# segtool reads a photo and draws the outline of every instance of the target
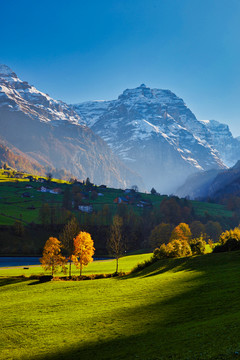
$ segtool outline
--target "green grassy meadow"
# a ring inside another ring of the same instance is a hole
[[[6,171],[0,169],[0,225],[13,225],[16,220],[21,220],[26,225],[31,223],[40,224],[39,210],[44,202],[59,208],[62,204],[63,198],[63,194],[42,193],[36,189],[39,189],[43,184],[36,182],[31,182],[27,179],[20,179],[8,176]],[[114,215],[117,211],[117,204],[113,202],[115,198],[121,196],[125,196],[124,191],[120,189],[114,189],[110,188],[102,189],[97,190],[103,195],[94,200],[90,198],[84,201],[88,204],[92,204],[95,212],[101,211],[104,205],[108,205],[112,215]],[[207,213],[212,216],[231,218],[233,215],[232,211],[228,211],[223,205],[209,203],[196,201],[191,201],[196,215],[203,216]],[[158,208],[165,196],[166,195],[158,196],[150,194],[140,193],[143,200],[147,200],[152,202],[153,208]],[[79,211],[74,211],[72,208],[72,211],[76,216],[81,224],[89,223],[92,215],[82,213]],[[67,182],[62,180],[52,179],[53,183],[43,185],[52,188],[59,187],[63,190],[70,184]],[[128,205],[137,214],[142,215],[143,209],[135,205]],[[29,193],[31,197],[22,197],[25,192]],[[33,189],[27,189],[26,185],[31,185]],[[11,176],[14,176],[10,170]],[[101,218],[101,225],[103,220]],[[28,174],[23,175],[27,176]]]
[[[211,215],[215,216],[224,217],[232,217],[233,214],[232,211],[228,210],[222,205],[214,203],[209,203],[197,201],[192,201],[192,203],[194,210],[197,215],[204,216],[204,215],[206,212]]]
[[[161,359],[191,360],[204,359],[236,359],[240,357],[240,252],[212,254],[197,257],[165,260],[158,261],[140,272],[123,277],[75,282],[53,281],[43,283],[33,280],[16,278],[21,274],[22,269],[1,269],[0,278],[1,290],[0,303],[1,309],[0,358],[5,360],[12,359],[44,359],[48,360],[67,359],[93,359],[97,360],[128,359],[154,360]],[[150,254],[129,256],[121,259],[120,268],[126,272],[137,263],[151,256]],[[114,260],[92,263],[85,271],[100,273],[113,271]],[[40,271],[39,267],[33,267],[29,273]]]

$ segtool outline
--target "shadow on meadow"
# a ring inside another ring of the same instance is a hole
[[[28,281],[30,283],[27,285],[35,285],[40,284],[51,281],[52,280],[52,276],[48,275],[39,276],[37,275],[32,275],[28,277],[23,275],[19,275],[21,276],[14,276],[4,277],[0,277],[0,287],[6,286],[8,285],[15,284]]]
[[[99,335],[96,342],[81,342],[81,333],[79,333],[79,342],[69,347],[60,346],[57,352],[33,358],[39,360],[73,360],[77,359],[86,360],[92,359],[99,360],[164,360],[168,359],[177,360],[221,360],[230,360],[238,358],[240,323],[240,284],[239,280],[240,274],[240,253],[230,254],[216,254],[203,257],[179,259],[155,263],[137,274],[131,274],[127,278],[147,278],[151,276],[162,274],[170,270],[173,274],[170,292],[163,291],[166,284],[161,283],[161,278],[157,278],[152,289],[146,288],[146,295],[149,299],[146,305],[140,305],[133,308],[124,308],[124,302],[118,313],[112,314],[114,322],[111,328],[111,339],[104,339],[104,326],[108,327],[109,323],[103,324],[100,319],[98,324],[94,324]],[[178,275],[184,269],[186,275],[179,280]]]
[[[167,272],[171,272],[176,273],[182,271],[194,271],[207,273],[212,271],[214,266],[223,266],[221,267],[229,266],[229,264],[234,264],[239,262],[240,266],[240,252],[227,252],[229,253],[219,254],[207,254],[203,256],[199,256],[180,258],[167,259],[159,260],[143,269],[139,271],[131,273],[129,275],[119,278],[119,280],[126,280],[131,278],[148,277],[159,275]]]
[[[15,277],[0,277],[0,287],[6,286],[9,285],[18,283],[22,282],[29,281],[29,279],[24,277],[25,276],[17,276]]]

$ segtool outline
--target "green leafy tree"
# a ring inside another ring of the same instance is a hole
[[[24,235],[25,229],[23,224],[22,221],[17,220],[14,222],[13,229],[14,227],[14,232],[17,236],[22,237]]]
[[[152,188],[151,190],[151,194],[154,195],[156,195],[157,191],[156,192],[155,188]]]
[[[71,187],[67,186],[64,191],[63,198],[63,208],[65,208],[67,210],[71,210],[72,208],[72,195],[70,189],[70,188]]]
[[[97,191],[93,190],[91,193],[91,198],[94,202],[98,197],[98,195]]]
[[[210,222],[209,220],[205,226],[205,231],[210,239],[211,239],[215,242],[217,242],[219,238],[219,237],[222,233],[222,228],[219,222],[215,221],[215,222],[210,220]]]
[[[108,204],[104,204],[101,212],[102,220],[102,224],[109,224],[111,222],[112,216],[111,210]]]
[[[178,200],[174,197],[170,197],[172,198],[165,199],[161,202],[160,207],[160,211],[162,215],[162,221],[168,223],[174,224],[178,224],[181,221],[182,217],[181,211],[181,207],[178,202]]]
[[[39,210],[39,217],[42,225],[46,226],[50,224],[51,216],[51,211],[48,203],[43,203],[40,209]]]
[[[203,224],[199,221],[194,221],[190,224],[190,228],[192,235],[193,238],[198,238],[202,235],[205,234],[205,228],[204,224]]]
[[[172,230],[172,226],[170,224],[164,223],[160,223],[162,224],[157,225],[151,232],[149,240],[150,242],[151,247],[154,248],[159,247],[160,245],[165,243],[166,244],[169,242]]]

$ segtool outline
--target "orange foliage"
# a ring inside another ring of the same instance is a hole
[[[67,260],[62,256],[61,251],[61,247],[62,247],[60,242],[57,238],[53,237],[50,237],[47,241],[44,247],[43,253],[43,257],[39,259],[42,265],[42,267],[46,270],[50,270],[52,271],[52,275],[56,272],[59,266],[63,267]]]
[[[91,262],[93,261],[94,250],[95,250],[93,241],[90,234],[86,232],[80,232],[74,239],[74,248],[75,248],[73,257],[72,258],[76,266],[76,267],[80,269],[80,277],[82,274],[82,268],[87,265]]]
[[[171,240],[179,240],[190,241],[192,236],[191,231],[188,224],[184,223],[181,223],[177,226],[176,226],[172,232],[171,236]]]

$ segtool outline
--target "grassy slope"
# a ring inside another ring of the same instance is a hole
[[[234,359],[240,357],[234,353],[240,351],[240,296],[240,252],[234,253],[212,254],[194,258],[159,261],[140,273],[120,279],[115,278],[81,282],[52,282],[40,284],[29,280],[18,282],[12,278],[1,278],[1,330],[2,346],[1,359],[72,359],[96,359],[127,359],[155,360],[160,359]],[[139,260],[137,256],[121,260],[128,262],[128,267]],[[99,262],[93,266],[99,266],[99,273],[109,265]]]
[[[46,193],[44,194],[36,190],[43,184],[31,182],[30,184],[28,180],[21,179],[9,178],[5,175],[3,175],[4,171],[0,169],[0,225],[12,225],[16,219],[22,219],[25,224],[33,222],[40,223],[39,214],[39,209],[43,201],[56,205],[61,205],[63,197],[62,195],[57,195]],[[99,189],[99,192],[103,193],[105,196],[100,196],[95,200],[86,200],[87,203],[92,203],[95,211],[101,210],[104,204],[108,204],[113,215],[117,211],[117,206],[114,202],[114,199],[119,196],[123,196],[124,192],[122,190],[106,188],[108,189]],[[205,212],[209,213],[210,215],[217,216],[230,217],[232,216],[232,212],[225,209],[223,205],[193,201],[192,203],[196,214],[204,216]],[[158,207],[165,196],[157,196],[142,193],[141,195],[143,199],[151,200],[154,207]],[[52,188],[57,187],[61,187],[64,189],[66,182],[60,180],[52,179],[59,184],[50,184]],[[21,197],[24,192],[28,192],[33,197],[29,198]],[[136,206],[132,206],[136,213],[141,213],[142,209]],[[29,184],[34,187],[32,189],[28,189],[24,188]],[[84,223],[84,215],[81,215],[80,222]],[[33,205],[36,209],[35,210],[27,209]],[[80,212],[76,212],[76,215],[80,216]],[[15,183],[17,179],[19,183]]]
[[[40,223],[39,216],[39,209],[41,206],[43,201],[48,202],[55,205],[62,204],[63,195],[56,195],[48,193],[42,193],[36,190],[43,185],[41,183],[29,182],[28,180],[24,179],[9,178],[5,175],[3,175],[4,171],[0,169],[0,225],[10,225],[14,224],[15,220],[19,220],[22,219],[25,224],[33,222]],[[60,186],[64,187],[66,182],[65,181],[52,179],[59,184],[54,184],[50,185],[52,188]],[[22,197],[22,193],[28,192],[32,197]],[[26,189],[26,185],[30,185],[33,186],[33,189]],[[27,209],[32,206],[36,208],[35,210]],[[34,176],[37,178],[39,176]],[[16,184],[16,180],[18,181]]]

